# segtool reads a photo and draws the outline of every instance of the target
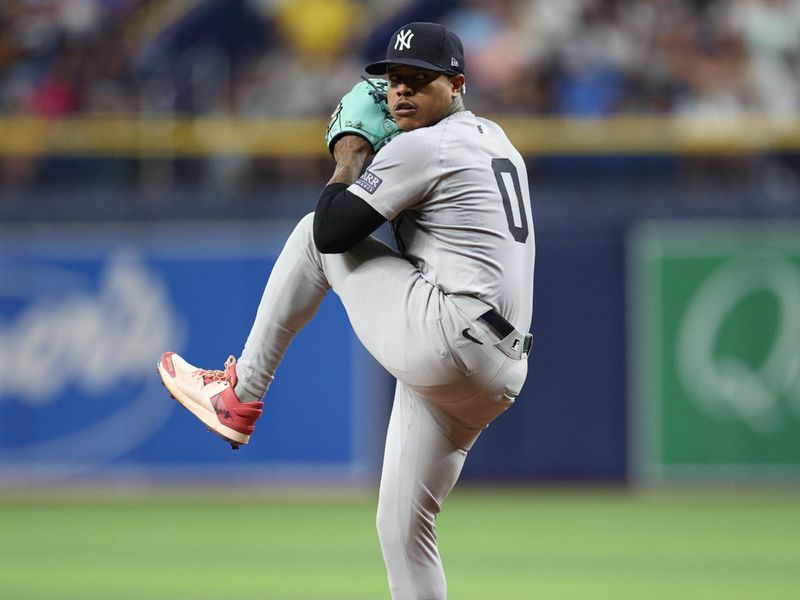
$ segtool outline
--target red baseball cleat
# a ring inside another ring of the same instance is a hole
[[[173,352],[165,352],[158,363],[157,368],[163,383],[172,396],[204,423],[209,430],[231,444],[233,449],[246,444],[254,431],[254,423],[262,415],[263,402],[241,403],[233,390],[237,382],[236,359],[231,355],[226,362],[224,371],[198,369]]]

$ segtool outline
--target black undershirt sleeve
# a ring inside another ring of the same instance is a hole
[[[382,224],[386,219],[362,199],[347,190],[348,184],[336,183],[325,187],[319,197],[316,208],[313,227],[314,241],[317,248],[321,253],[332,254],[345,252],[364,239]]]

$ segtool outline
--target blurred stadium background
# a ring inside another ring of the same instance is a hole
[[[240,351],[269,271],[292,225],[311,209],[332,168],[322,138],[329,113],[401,23],[438,20],[458,32],[466,46],[469,109],[501,122],[528,162],[537,238],[533,357],[523,396],[479,439],[439,525],[453,598],[579,599],[800,597],[800,121],[800,0],[441,0],[2,0],[0,12],[0,598],[208,598],[232,595],[285,599],[388,597],[372,518],[392,384],[354,339],[340,303],[332,296],[290,351],[269,396],[266,416],[250,446],[234,454],[175,408],[158,383],[153,364],[164,349],[178,350],[197,364],[214,366]]]

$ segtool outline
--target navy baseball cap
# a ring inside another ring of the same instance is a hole
[[[442,72],[452,75],[464,73],[464,59],[462,42],[457,35],[440,24],[424,22],[415,22],[406,25],[397,30],[390,39],[385,60],[366,65],[365,71],[369,74],[376,75],[386,74],[390,65],[405,65]]]

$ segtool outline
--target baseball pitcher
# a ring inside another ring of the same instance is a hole
[[[535,247],[526,165],[499,126],[466,110],[462,98],[465,91],[465,63],[461,39],[438,23],[411,23],[399,29],[389,41],[386,59],[365,67],[368,74],[386,76],[359,82],[335,109],[325,138],[337,165],[313,212],[301,220],[289,238],[267,282],[251,332],[238,361],[230,356],[223,370],[201,370],[170,351],[162,356],[157,367],[169,392],[212,431],[236,447],[247,443],[262,412],[263,398],[293,337],[311,320],[329,289],[337,293],[361,342],[398,381],[387,434],[376,523],[394,600],[437,600],[446,598],[446,582],[437,545],[435,520],[461,472],[467,453],[483,429],[514,402],[525,380],[529,353]],[[386,220],[391,222],[399,251],[393,250],[369,235]]]

